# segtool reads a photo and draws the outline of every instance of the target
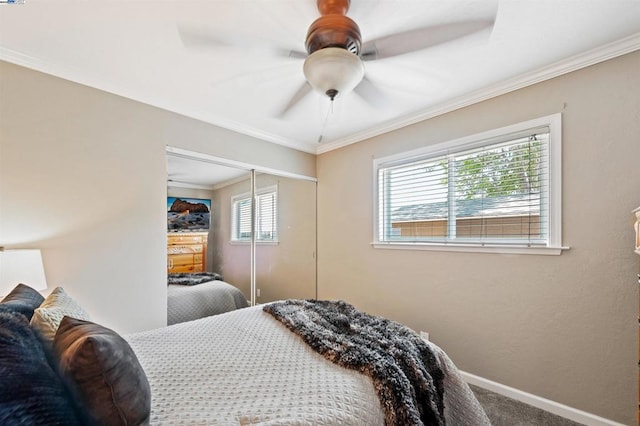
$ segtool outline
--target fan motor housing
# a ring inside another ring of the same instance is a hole
[[[359,27],[353,20],[344,15],[335,13],[322,16],[315,20],[309,27],[305,45],[308,53],[310,54],[320,49],[330,47],[336,47],[343,48],[354,54],[359,55],[362,43],[362,39]]]
[[[321,15],[338,14],[346,15],[350,6],[350,0],[317,0],[317,7]]]

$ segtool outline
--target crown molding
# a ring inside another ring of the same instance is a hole
[[[216,189],[214,186],[202,185],[185,182],[176,181],[168,178],[167,183],[167,188],[182,188],[202,190],[207,190],[212,191]]]
[[[304,175],[271,168],[229,159],[212,155],[188,150],[181,148],[171,146],[167,146],[166,151],[167,155],[188,159],[201,161],[245,170],[248,172],[254,170],[258,173],[262,173],[289,178],[312,181],[317,183],[317,178],[312,176]]]
[[[53,64],[25,54],[0,46],[0,60],[4,61],[96,89],[168,111],[258,139],[316,155],[316,145],[287,139],[280,136],[244,125],[234,121],[217,117],[213,117],[205,112],[195,109],[183,109],[179,110],[162,99],[149,96],[124,87],[116,82],[97,78],[81,71],[70,67]]]
[[[547,80],[629,53],[640,50],[640,32],[581,54],[575,55],[559,62],[470,93],[421,111],[339,139],[319,145],[292,140],[229,120],[218,117],[214,119],[206,112],[195,109],[178,111],[162,99],[148,97],[112,81],[99,80],[78,70],[49,63],[33,57],[4,47],[0,47],[0,60],[28,68],[123,97],[204,122],[232,131],[297,150],[318,155],[375,137],[468,106]]]
[[[359,132],[344,138],[323,144],[316,149],[316,154],[321,154],[375,137],[419,122],[508,93],[547,80],[605,61],[633,52],[640,49],[640,32],[635,34],[580,54],[568,58],[550,65],[468,94],[419,112],[374,128]]]

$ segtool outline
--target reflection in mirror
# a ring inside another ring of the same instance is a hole
[[[169,198],[210,200],[210,229],[198,233],[191,229],[171,229],[169,214],[176,216],[190,212],[169,212],[170,206],[168,201],[168,278],[177,284],[169,284],[168,323],[182,322],[246,306],[252,299],[252,273],[251,192],[254,185],[256,202],[254,272],[256,289],[253,300],[260,303],[284,299],[312,299],[317,297],[316,288],[316,182],[307,178],[260,173],[234,164],[230,166],[221,159],[211,161],[176,153],[169,149],[167,153],[168,171],[167,194]],[[209,288],[225,286],[232,293],[221,297]],[[184,270],[187,262],[196,263],[185,277]],[[197,260],[202,258],[200,270],[197,266]],[[194,284],[212,278],[216,280]],[[252,184],[252,173],[256,176]]]
[[[249,188],[250,172],[244,169],[225,166],[169,154],[167,155],[168,169],[167,194],[167,256],[168,290],[167,311],[168,325],[192,320],[248,306],[250,258],[248,253],[224,250],[229,241],[229,210],[221,205],[226,187],[238,184]],[[191,210],[202,210],[201,203],[209,207],[208,224],[202,225],[202,214],[195,215]]]
[[[213,194],[212,202],[216,207],[212,210],[217,218],[215,225],[215,235],[213,239],[212,258],[213,266],[224,275],[225,279],[241,290],[248,300],[251,300],[251,274],[250,267],[251,263],[250,248],[246,242],[250,241],[251,207],[250,203],[251,179],[251,173],[247,172],[238,178],[218,184]],[[246,235],[247,240],[243,243],[239,243],[234,236],[239,234]]]
[[[316,182],[305,180],[260,173],[255,177],[256,197],[256,256],[255,260],[256,290],[256,303],[265,303],[277,300],[290,299],[316,299]]]

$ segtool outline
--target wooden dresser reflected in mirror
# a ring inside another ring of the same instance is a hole
[[[167,239],[167,273],[187,273],[202,272],[206,271],[206,261],[208,232],[193,232],[191,233],[169,233]]]

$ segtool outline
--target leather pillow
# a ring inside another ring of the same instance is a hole
[[[3,298],[0,304],[16,312],[23,314],[29,321],[32,317],[35,309],[38,308],[45,299],[38,291],[24,284],[18,284],[7,296]]]
[[[133,350],[125,340],[115,332],[103,326],[87,321],[65,316],[61,321],[53,343],[53,353],[58,365],[58,370],[80,406],[84,408],[84,414],[88,423],[98,425],[135,425],[148,423],[150,414],[151,394],[147,378]]]
[[[80,421],[71,398],[62,381],[48,362],[40,341],[31,328],[25,316],[19,312],[2,310],[0,314],[0,425],[79,425]]]

